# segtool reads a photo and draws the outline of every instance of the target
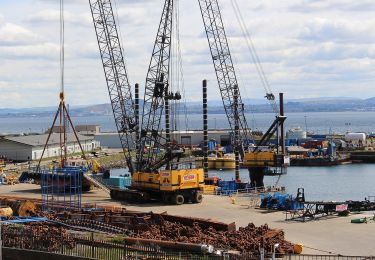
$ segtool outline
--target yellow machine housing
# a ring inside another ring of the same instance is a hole
[[[172,163],[172,169],[168,170],[160,170],[157,172],[152,173],[148,172],[135,172],[132,176],[132,186],[127,189],[111,189],[111,199],[134,201],[139,202],[147,202],[151,199],[155,199],[174,204],[179,205],[189,201],[193,203],[201,203],[203,198],[202,196],[204,189],[204,172],[202,168],[193,168],[193,161],[185,168],[174,168]]]
[[[132,188],[140,189],[145,190],[151,189],[156,191],[169,192],[173,192],[181,190],[190,189],[196,189],[203,190],[204,186],[204,174],[203,169],[199,168],[197,169],[189,169],[167,170],[162,170],[157,173],[151,173],[137,172],[133,174],[132,179]]]
[[[243,166],[250,167],[260,167],[269,166],[274,167],[272,166],[277,166],[277,154],[273,151],[257,151],[255,152],[251,152],[245,153],[243,162]]]

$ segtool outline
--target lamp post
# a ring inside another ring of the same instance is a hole
[[[0,220],[0,260],[2,260],[3,259],[2,254],[2,223]]]
[[[261,260],[265,260],[265,252],[264,248],[261,248],[260,251],[260,256],[261,254],[260,259]]]
[[[272,260],[275,260],[276,256],[276,248],[280,247],[279,246],[279,243],[275,243],[277,244],[274,244],[272,254]]]

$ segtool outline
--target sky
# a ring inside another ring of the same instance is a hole
[[[375,18],[373,14],[375,10],[375,0],[237,0],[265,72],[274,93],[283,92],[287,98],[349,97],[366,98],[375,96]],[[59,90],[59,0],[0,0],[0,108],[11,108],[57,106]],[[66,101],[73,106],[108,103],[109,99],[99,53],[88,0],[65,0],[66,64],[65,79]],[[127,67],[131,84],[140,83],[143,87],[164,0],[112,0],[119,20],[122,44],[125,51]],[[180,34],[186,98],[191,101],[199,101],[201,97],[201,80],[208,79],[209,99],[216,100],[220,98],[213,67],[201,17],[198,2],[194,0],[178,0],[180,13]],[[230,0],[219,0],[240,86],[242,98],[262,99],[265,94],[239,26],[236,20]]]

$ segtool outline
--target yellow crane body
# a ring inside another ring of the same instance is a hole
[[[276,153],[273,151],[257,151],[255,152],[251,152],[245,153],[243,162],[243,166],[246,167],[262,167],[269,166],[271,167],[276,166],[277,162]]]
[[[204,173],[202,168],[198,169],[189,169],[167,170],[162,170],[157,173],[137,172],[133,174],[132,181],[132,188],[142,189],[146,189],[159,190],[163,192],[173,192],[186,189],[196,189],[203,190],[204,184]]]

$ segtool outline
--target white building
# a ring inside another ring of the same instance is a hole
[[[176,140],[180,144],[188,146],[194,145],[193,146],[199,145],[203,140],[203,130],[196,131],[177,131],[172,133],[171,136],[172,140]],[[115,148],[121,148],[121,145],[118,133],[101,133],[95,135],[95,140],[99,141],[102,147]],[[230,130],[208,130],[208,139],[215,139],[220,145],[224,146],[229,145],[231,141]],[[163,133],[164,138],[166,133]]]
[[[101,127],[98,125],[76,125],[75,128],[76,132],[77,132],[84,135],[92,135],[99,134],[101,131]]]
[[[46,133],[41,135],[17,136],[7,136],[0,138],[0,155],[7,157],[9,159],[16,161],[20,161],[37,160],[41,157],[43,150],[45,144],[48,136]],[[60,134],[53,133],[51,136],[46,150],[43,157],[46,158],[58,156],[60,155]],[[93,136],[85,136],[78,134],[78,137],[84,151],[88,152],[100,147],[100,142],[95,140]],[[80,148],[78,143],[73,133],[67,133],[67,148],[68,154],[76,153],[80,152]]]
[[[98,125],[76,125],[75,128],[76,132],[85,135],[90,135],[99,134],[101,131],[101,127]],[[63,129],[58,125],[57,125],[52,128],[52,132],[54,133],[58,133],[63,132]],[[49,129],[44,133],[48,134],[50,131],[50,129]]]

